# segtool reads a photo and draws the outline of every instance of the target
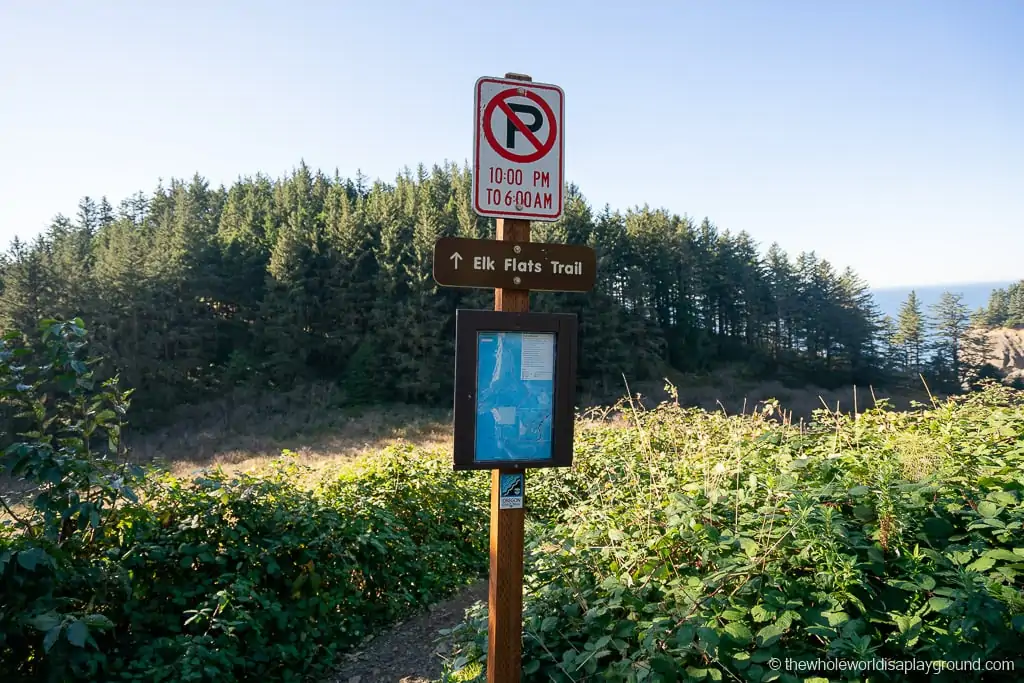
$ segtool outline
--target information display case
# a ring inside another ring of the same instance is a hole
[[[454,417],[455,425],[454,470],[487,469],[517,470],[542,467],[570,467],[572,460],[576,373],[577,318],[573,314],[519,313],[459,309],[456,313],[456,355]]]

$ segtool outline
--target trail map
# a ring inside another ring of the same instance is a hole
[[[476,436],[476,457],[478,461],[546,460],[551,458],[551,448],[554,388],[555,336],[548,333],[496,332],[480,332],[478,336],[478,358]]]

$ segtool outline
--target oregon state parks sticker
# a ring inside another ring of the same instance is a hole
[[[504,474],[499,475],[499,509],[517,509],[523,507],[524,495],[525,477],[523,473]]]

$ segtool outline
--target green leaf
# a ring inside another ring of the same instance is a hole
[[[43,641],[44,652],[49,652],[50,650],[57,641],[62,631],[62,625],[58,624],[47,631]]]
[[[997,516],[1001,510],[999,506],[990,501],[984,501],[979,504],[977,511],[982,517],[989,518]]]
[[[872,521],[875,516],[875,510],[871,505],[863,504],[854,506],[853,510],[854,516],[863,521]]]
[[[76,620],[69,625],[66,630],[66,635],[68,642],[77,647],[84,648],[89,633],[87,625],[82,620]]]
[[[620,620],[617,625],[614,632],[614,637],[620,638],[630,636],[635,630],[635,622],[628,620]]]
[[[697,629],[698,639],[711,648],[717,647],[720,641],[720,637],[717,631],[711,628],[701,627]]]
[[[741,622],[731,622],[725,626],[725,631],[736,640],[744,644],[750,641],[752,637],[751,632],[747,625]]]
[[[983,572],[991,568],[995,565],[997,560],[991,557],[981,557],[976,560],[967,566],[967,569],[972,571]]]
[[[28,624],[39,631],[48,631],[61,624],[61,617],[55,612],[51,611],[45,613],[36,615],[28,620]]]
[[[786,630],[777,624],[769,624],[757,632],[757,643],[759,647],[767,647],[773,644],[779,640]]]
[[[91,628],[97,628],[102,629],[111,628],[115,625],[107,616],[100,614],[90,614],[83,617],[83,621]]]
[[[677,632],[675,636],[675,642],[682,647],[688,647],[693,641],[696,635],[696,626],[692,623],[684,623]]]
[[[955,564],[960,565],[967,563],[973,558],[973,553],[970,551],[957,551],[948,555],[949,559]]]
[[[625,534],[621,530],[614,528],[610,528],[608,532],[609,538],[613,541],[620,541],[625,538]]]
[[[870,489],[866,486],[861,485],[853,487],[849,491],[849,495],[853,497],[861,497],[866,495],[870,493]]]
[[[43,562],[48,556],[41,548],[32,548],[28,550],[18,552],[18,564],[29,571],[33,571],[39,563]]]
[[[933,610],[941,612],[949,607],[953,604],[952,600],[943,597],[933,596],[928,601],[929,605]]]
[[[849,615],[845,612],[841,611],[828,611],[821,614],[826,617],[830,627],[837,627],[849,621],[850,619]]]
[[[752,539],[745,537],[739,537],[739,544],[740,546],[748,557],[754,557],[758,554],[760,547],[758,543]]]
[[[550,631],[556,627],[558,623],[557,617],[552,616],[548,616],[542,621],[541,628],[541,632],[546,632]]]
[[[1024,561],[1024,558],[1008,550],[999,548],[1000,549],[991,549],[982,553],[982,557],[989,558],[996,560],[1003,560],[1013,562],[1020,562]]]
[[[523,674],[530,675],[535,673],[539,670],[540,666],[540,661],[537,659],[531,659],[523,665],[522,672]]]
[[[986,495],[986,498],[1002,506],[1015,505],[1017,502],[1017,497],[1008,491],[993,491]]]
[[[921,618],[916,615],[898,615],[894,619],[898,628],[899,628],[900,633],[905,633],[915,626],[921,624]]]

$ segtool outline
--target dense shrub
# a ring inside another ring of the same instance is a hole
[[[112,670],[138,673],[139,679],[217,681],[252,679],[294,680],[326,671],[334,661],[334,655],[412,610],[432,603],[486,570],[486,513],[482,489],[474,491],[465,478],[439,477],[435,459],[413,459],[397,448],[353,474],[323,483],[312,493],[291,482],[303,478],[297,465],[282,461],[258,476],[211,475],[186,483],[168,478],[147,487],[147,507],[126,525],[118,551],[124,553],[120,565],[134,576],[132,597],[119,604],[115,622],[124,626],[110,644],[124,659],[112,663]],[[433,495],[429,512],[364,495],[369,485],[363,480],[385,479],[400,491],[430,485]],[[465,520],[461,534],[450,531],[455,518]],[[456,560],[444,566],[434,556]]]
[[[667,404],[637,415],[633,429],[607,428],[583,434],[575,472],[532,476],[527,500],[540,500],[542,523],[532,526],[528,547],[523,652],[527,681],[722,681],[932,680],[921,672],[839,672],[798,674],[772,668],[772,658],[868,660],[1016,660],[1016,672],[981,674],[984,680],[1018,680],[1024,670],[1024,395],[991,384],[985,391],[923,411],[896,413],[880,407],[854,419],[822,410],[808,429],[773,420],[774,404],[752,416],[726,417]],[[445,677],[452,680],[482,680],[487,645],[486,608],[481,606],[450,635],[456,643]],[[970,680],[977,672],[949,671],[937,680]]]
[[[314,478],[287,453],[260,475],[208,473],[189,481],[152,473],[146,479],[120,461],[119,433],[127,401],[113,382],[97,385],[83,356],[86,334],[80,323],[47,322],[35,343],[10,334],[0,352],[0,389],[7,406],[22,416],[26,428],[3,453],[3,473],[35,485],[34,497],[21,507],[4,504],[9,515],[0,528],[0,681],[286,681],[312,679],[331,668],[336,654],[389,623],[444,596],[486,571],[488,511],[484,476],[453,474],[445,457],[398,447],[306,486],[298,484]]]

